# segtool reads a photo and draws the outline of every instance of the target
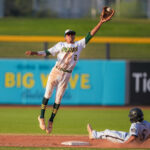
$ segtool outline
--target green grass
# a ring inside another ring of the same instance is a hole
[[[70,28],[77,31],[77,35],[83,35],[83,36],[94,27],[97,23],[99,19],[100,18],[92,19],[64,19],[44,18],[2,18],[4,19],[0,19],[0,35],[52,35],[59,35],[63,36],[64,35],[64,31],[68,28]],[[138,36],[143,37],[149,37],[150,35],[150,27],[149,29],[150,24],[150,20],[146,19],[117,19],[113,18],[112,21],[108,22],[103,25],[101,31],[97,32],[97,36],[129,36],[134,37]]]
[[[74,134],[87,135],[86,127],[87,123],[90,123],[93,127],[94,129],[99,130],[103,130],[107,128],[110,129],[128,131],[130,126],[129,118],[128,117],[128,113],[129,109],[105,109],[97,108],[93,109],[83,108],[63,108],[62,106],[58,112],[57,116],[55,119],[54,125],[53,134]],[[0,110],[0,123],[1,127],[0,129],[0,133],[14,133],[35,134],[39,134],[43,133],[39,128],[38,124],[37,117],[40,112],[40,106],[37,108],[32,107],[16,108],[5,108],[1,107]],[[149,117],[150,110],[144,110],[146,120],[150,120],[150,115]],[[46,119],[47,121],[51,113],[51,107],[49,107],[46,113]]]

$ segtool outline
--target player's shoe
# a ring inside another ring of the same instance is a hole
[[[87,124],[87,130],[89,134],[89,139],[94,139],[92,135],[92,132],[93,130],[90,124]]]
[[[46,127],[44,118],[40,118],[40,116],[38,116],[39,126],[42,130],[46,130]]]
[[[51,133],[52,129],[52,126],[53,122],[48,121],[48,125],[46,129],[46,133],[48,134]]]

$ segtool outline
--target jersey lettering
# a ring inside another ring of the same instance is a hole
[[[78,47],[67,47],[69,48],[63,47],[62,50],[62,52],[77,52],[78,51]]]

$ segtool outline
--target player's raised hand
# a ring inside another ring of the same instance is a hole
[[[100,20],[96,26],[91,30],[90,35],[93,36],[96,34],[96,33],[100,28],[103,23],[110,20],[114,14],[116,12],[114,10],[109,7],[104,7],[102,11],[100,16]]]
[[[104,7],[100,16],[100,21],[103,23],[107,21],[111,20],[112,16],[114,15],[115,11],[109,7]]]

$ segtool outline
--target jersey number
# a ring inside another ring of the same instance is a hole
[[[145,140],[145,138],[147,131],[145,128],[142,132],[141,138],[140,139],[141,141]]]

